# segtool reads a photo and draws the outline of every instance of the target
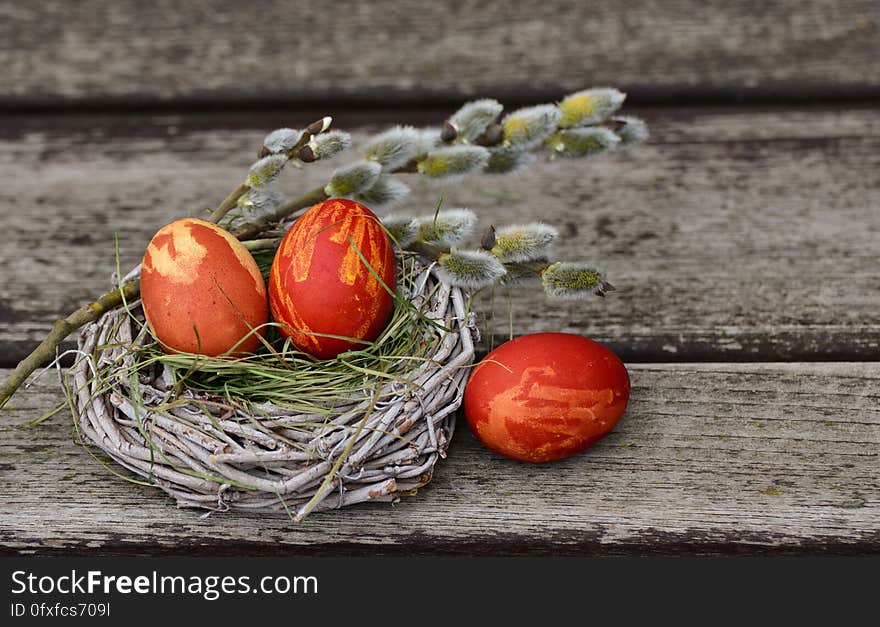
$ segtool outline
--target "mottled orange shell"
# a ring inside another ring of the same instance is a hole
[[[268,322],[268,306],[265,282],[254,259],[246,248],[230,233],[211,222],[185,217],[161,228],[152,239],[144,255],[141,273],[141,294],[146,320],[165,351],[179,351],[214,356],[226,353],[253,330]],[[252,353],[261,341],[254,333],[235,348],[235,355]]]
[[[392,244],[377,218],[369,209],[354,201],[343,199],[333,199],[317,204],[304,213],[289,230],[278,249],[270,272],[269,291],[270,306],[275,321],[282,324],[281,330],[297,348],[320,359],[329,359],[349,350],[364,347],[364,343],[337,338],[351,338],[368,342],[374,340],[385,327],[393,306],[393,298],[381,284],[376,274],[392,292],[396,286],[396,262]]]
[[[513,459],[538,463],[562,459],[583,451],[610,432],[623,414],[628,403],[630,384],[626,368],[617,356],[605,346],[579,335],[556,333],[542,333],[523,336],[505,343],[488,354],[473,371],[464,393],[464,412],[472,431],[488,448]]]

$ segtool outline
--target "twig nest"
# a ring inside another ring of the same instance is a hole
[[[78,343],[83,356],[75,365],[72,398],[81,435],[135,475],[167,492],[182,506],[219,510],[233,509],[286,511],[297,520],[316,510],[337,508],[365,501],[391,501],[410,494],[430,481],[435,463],[446,453],[474,351],[474,321],[461,290],[439,282],[435,270],[414,256],[404,256],[399,269],[399,291],[410,304],[396,309],[385,334],[376,341],[390,343],[399,354],[373,363],[369,355],[351,354],[330,362],[319,362],[310,370],[306,361],[288,373],[307,393],[291,395],[291,403],[204,392],[197,381],[181,376],[185,369],[173,367],[175,357],[158,351],[144,324],[141,302],[109,313],[83,329]],[[236,361],[203,376],[225,377],[224,369],[246,372],[253,357]],[[278,372],[266,371],[271,382]]]

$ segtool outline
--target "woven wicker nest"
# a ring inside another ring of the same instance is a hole
[[[137,347],[154,341],[141,325],[143,314],[138,302],[109,313],[82,330],[78,344],[82,356],[75,365],[72,397],[82,435],[121,465],[174,497],[179,505],[222,511],[229,509],[285,511],[299,520],[312,511],[338,508],[366,501],[394,501],[429,483],[437,459],[444,457],[454,428],[455,416],[474,355],[475,325],[462,291],[439,282],[433,268],[418,261],[400,288],[421,315],[436,322],[425,326],[422,346],[427,346],[431,359],[414,360],[403,376],[387,381],[364,375],[363,386],[353,391],[346,402],[306,416],[269,403],[260,404],[257,411],[230,408],[229,404],[173,384],[174,374],[168,364],[139,364]],[[125,278],[138,278],[138,268]]]

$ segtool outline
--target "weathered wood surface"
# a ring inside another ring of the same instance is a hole
[[[589,161],[541,164],[514,178],[470,179],[446,187],[412,179],[414,193],[403,209],[420,213],[431,211],[442,193],[448,206],[466,204],[478,212],[483,223],[500,224],[540,218],[560,228],[562,236],[557,251],[559,258],[593,260],[604,266],[618,290],[604,301],[548,302],[539,289],[513,296],[516,332],[568,329],[606,341],[626,359],[640,361],[747,360],[878,360],[880,349],[880,115],[876,109],[679,110],[641,109],[654,131],[651,143]],[[279,125],[303,125],[321,112],[290,116],[279,112],[239,115],[126,117],[100,116],[15,116],[0,121],[0,195],[4,234],[0,248],[0,365],[11,366],[32,348],[56,319],[107,288],[114,268],[114,233],[118,233],[124,270],[136,263],[153,232],[171,219],[217,203],[240,180],[266,131]],[[290,193],[324,183],[334,163],[287,172],[281,187]],[[507,334],[507,297],[497,294],[494,331]],[[422,123],[443,119],[448,110],[402,114],[404,120]],[[364,118],[342,112],[340,126],[364,129]]]
[[[178,509],[161,491],[119,481],[72,441],[70,415],[63,411],[36,429],[20,426],[60,400],[59,388],[52,372],[17,399],[13,412],[3,412],[0,433],[0,552],[51,554],[324,554],[345,553],[442,554],[785,553],[880,554],[880,363],[775,364],[630,365],[633,390],[628,412],[611,435],[581,456],[555,464],[536,466],[504,460],[478,445],[462,420],[452,442],[449,458],[438,465],[433,482],[416,496],[394,505],[372,505],[314,515],[297,526],[283,515],[264,517],[231,512],[202,518],[199,511]]]
[[[777,91],[792,86],[813,86],[815,96],[833,97],[866,87],[880,88],[880,9],[875,0],[744,2],[689,0],[614,2],[544,1],[451,1],[427,3],[410,0],[307,2],[155,2],[91,0],[73,3],[57,1],[27,2],[4,1],[0,6],[0,105],[77,100],[115,102],[187,101],[194,102],[308,102],[319,99],[382,102],[504,93],[526,98],[582,87],[585,81],[647,88],[639,92],[649,96],[652,88],[767,88]]]

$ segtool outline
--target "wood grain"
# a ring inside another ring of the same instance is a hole
[[[444,100],[487,93],[532,98],[582,88],[584,83],[626,85],[648,94],[652,88],[762,87],[778,93],[790,85],[813,86],[815,96],[831,97],[857,86],[880,87],[880,10],[874,0],[745,2],[686,0],[617,2],[561,0],[520,2],[456,0],[426,3],[409,0],[383,0],[367,3],[345,0],[327,4],[273,0],[254,4],[250,2],[94,0],[72,3],[56,0],[36,3],[4,2],[0,5],[0,63],[4,69],[0,102],[10,106],[52,101],[157,102],[179,101],[212,107],[218,101],[307,103],[322,100],[369,102]]]
[[[630,365],[633,388],[629,409],[613,433],[583,455],[552,465],[529,465],[505,460],[478,445],[461,419],[447,460],[438,464],[433,482],[416,496],[394,505],[370,505],[315,515],[297,526],[284,517],[222,513],[203,518],[200,511],[178,509],[159,491],[118,480],[72,441],[70,416],[64,411],[36,429],[21,426],[61,400],[59,388],[51,373],[17,399],[17,408],[3,412],[0,444],[0,554],[272,554],[672,554],[735,553],[880,554],[880,482],[877,471],[880,436],[880,363],[774,364]]]
[[[512,296],[515,333],[562,330],[586,334],[608,343],[629,361],[876,360],[880,354],[880,187],[880,112],[871,109],[673,110],[641,109],[654,131],[650,144],[588,161],[541,163],[514,177],[469,179],[446,186],[409,179],[415,190],[401,211],[429,213],[442,193],[447,207],[470,205],[487,225],[541,219],[561,229],[558,258],[595,261],[619,289],[607,298],[573,302],[546,301],[541,291],[525,290]],[[217,204],[244,174],[265,132],[279,125],[301,126],[322,112],[298,116],[276,112],[264,115],[19,117],[0,121],[0,203],[4,208],[4,234],[0,244],[0,365],[12,365],[34,346],[55,319],[108,288],[114,267],[114,234],[119,236],[122,269],[136,264],[154,230],[172,219]],[[287,173],[280,187],[290,193],[324,183],[337,161]],[[503,338],[508,332],[508,299],[500,291],[495,300],[495,320],[483,325]],[[371,118],[342,112],[340,124],[353,123],[361,139]],[[427,123],[426,114],[401,113],[403,120]],[[488,297],[477,302],[481,312],[491,311]]]

